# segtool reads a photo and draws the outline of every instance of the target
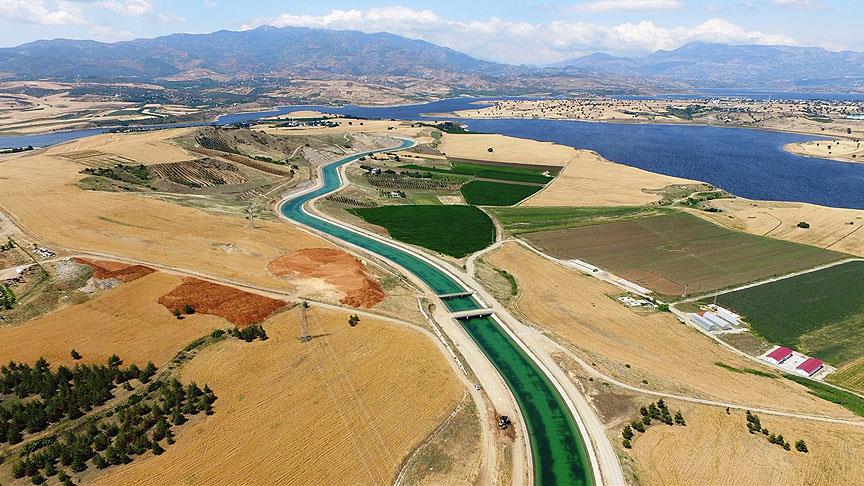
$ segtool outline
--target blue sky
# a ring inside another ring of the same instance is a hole
[[[201,33],[224,29],[235,30],[253,28],[262,24],[361,30],[367,32],[387,31],[448,46],[483,59],[512,63],[543,64],[599,51],[620,55],[639,55],[659,49],[673,49],[694,40],[734,43],[787,44],[864,51],[864,7],[859,0],[576,0],[570,1],[456,0],[384,2],[372,1],[271,0],[248,2],[225,0],[0,0],[0,46],[12,46],[38,39],[57,37],[114,41],[184,32]]]

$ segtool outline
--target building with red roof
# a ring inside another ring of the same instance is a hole
[[[787,347],[779,346],[773,350],[765,356],[767,360],[779,365],[785,361],[792,356],[792,350]]]
[[[801,372],[807,376],[811,376],[820,370],[824,367],[824,363],[820,360],[815,358],[809,357],[804,361],[796,367],[796,371]]]

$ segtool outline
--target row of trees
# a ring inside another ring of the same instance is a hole
[[[256,339],[259,339],[263,341],[267,340],[268,338],[264,329],[260,324],[254,324],[247,327],[240,329],[237,327],[232,328],[230,332],[231,336],[241,339],[246,342],[250,342]]]
[[[782,434],[772,434],[767,428],[763,427],[759,418],[758,415],[754,414],[747,410],[746,413],[746,425],[750,434],[755,434],[760,433],[767,437],[768,442],[779,446],[786,450],[791,450],[791,447],[788,441],[786,441]],[[805,442],[802,438],[795,442],[795,447],[798,452],[807,453],[809,451]]]
[[[78,364],[74,367],[59,366],[56,372],[52,371],[47,360],[41,358],[32,366],[12,362],[0,368],[0,394],[16,396],[19,400],[9,403],[0,403],[0,443],[6,442],[14,444],[22,441],[25,433],[33,434],[46,429],[49,425],[65,418],[74,419],[82,416],[94,407],[102,405],[114,396],[112,390],[132,379],[137,379],[144,383],[148,382],[157,370],[151,362],[142,370],[134,364],[125,369],[121,369],[122,361],[115,354],[108,359],[107,366]]]
[[[647,406],[640,407],[640,411],[641,419],[634,419],[630,424],[625,426],[622,431],[622,445],[628,449],[632,447],[632,441],[635,435],[634,431],[644,433],[650,425],[656,421],[664,423],[670,426],[674,425],[686,426],[686,422],[680,410],[675,413],[674,418],[668,408],[662,397],[659,401],[651,403]]]
[[[174,427],[181,425],[187,421],[187,415],[195,415],[203,412],[208,415],[213,413],[212,405],[216,400],[215,394],[205,385],[202,391],[194,382],[184,386],[177,379],[153,381],[143,393],[135,394],[125,403],[102,417],[90,419],[75,430],[66,431],[60,436],[50,436],[28,444],[20,451],[19,458],[12,466],[12,473],[15,478],[30,477],[33,484],[40,484],[48,477],[56,476],[62,484],[71,484],[65,467],[74,472],[82,472],[92,465],[99,469],[131,462],[134,458],[149,451],[156,455],[164,453],[164,445],[174,444]]]

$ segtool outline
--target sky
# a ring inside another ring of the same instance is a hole
[[[387,2],[336,0],[325,1],[289,0],[236,1],[228,0],[0,0],[0,46],[9,47],[40,39],[62,38],[87,39],[109,42],[177,33],[205,33],[223,29],[243,30],[265,25],[359,30],[370,33],[384,31],[443,45],[482,59],[506,63],[540,65],[598,52],[636,57],[661,49],[673,49],[697,40],[735,44],[774,44],[822,47],[831,50],[864,50],[864,6],[862,0],[572,0],[568,1],[452,0]]]

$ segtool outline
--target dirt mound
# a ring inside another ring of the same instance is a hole
[[[379,284],[366,273],[362,263],[356,258],[341,250],[320,248],[309,248],[296,251],[273,260],[268,266],[270,272],[278,276],[291,276],[297,278],[319,278],[337,287],[345,295],[339,302],[356,307],[371,308],[383,300],[384,293]]]
[[[241,328],[263,321],[273,313],[287,306],[287,302],[247,292],[234,288],[190,277],[186,277],[183,282],[168,293],[159,298],[158,302],[171,311],[177,309],[182,312],[188,304],[197,313],[221,316]]]
[[[157,270],[141,265],[134,265],[111,261],[95,260],[91,260],[80,258],[74,258],[77,262],[87,265],[94,269],[94,278],[99,280],[110,279],[117,279],[123,282],[130,282],[155,272]]]

